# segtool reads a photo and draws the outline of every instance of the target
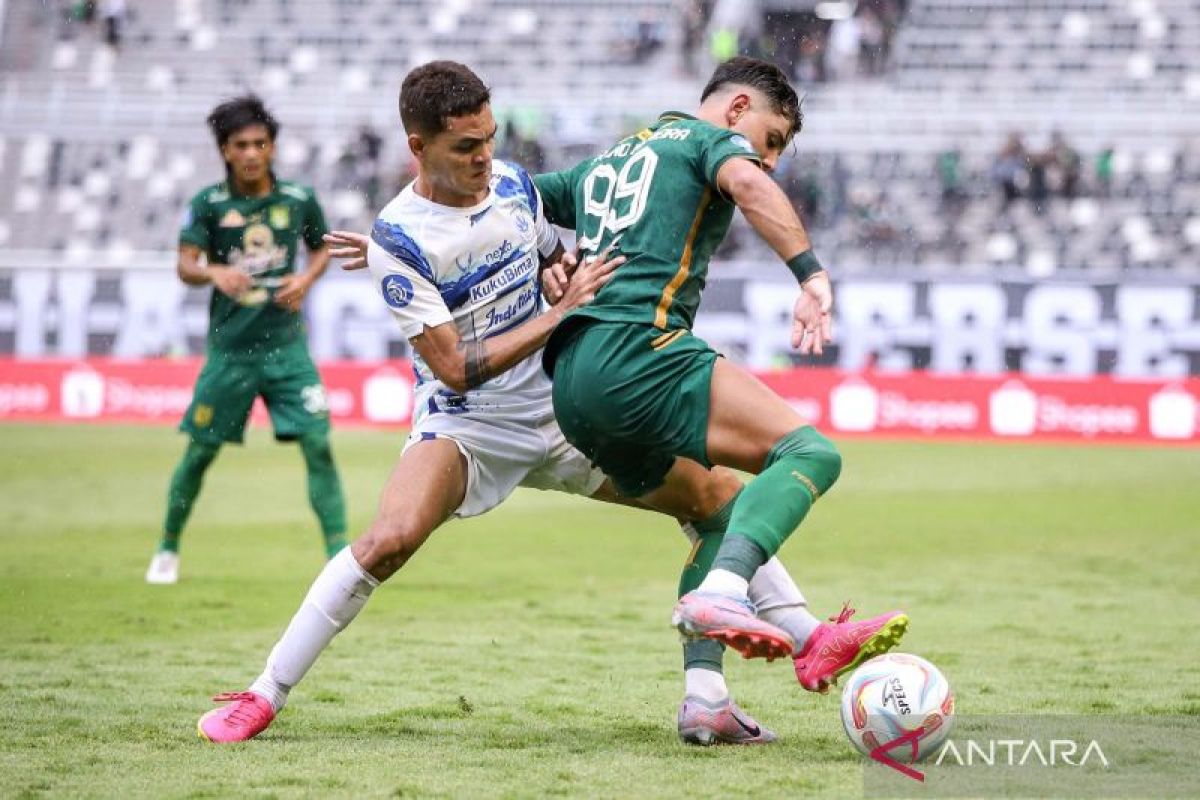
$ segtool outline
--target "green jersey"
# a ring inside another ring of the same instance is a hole
[[[205,252],[209,263],[227,264],[251,275],[254,287],[236,301],[214,289],[211,296],[208,341],[209,349],[230,354],[258,354],[305,339],[302,316],[276,305],[271,298],[282,277],[293,272],[300,240],[312,250],[323,246],[322,237],[328,230],[323,213],[312,189],[289,182],[276,180],[269,195],[253,198],[239,195],[227,181],[200,190],[191,200],[179,236],[179,242],[197,246]]]
[[[592,303],[569,314],[604,321],[645,323],[663,329],[691,329],[706,279],[709,259],[727,232],[735,206],[716,186],[718,168],[732,157],[760,160],[749,141],[739,134],[680,113],[668,112],[647,128],[623,140],[609,150],[566,171],[536,176],[535,182],[543,200],[546,217],[555,224],[575,229],[581,250],[596,254],[610,245],[627,259]]]

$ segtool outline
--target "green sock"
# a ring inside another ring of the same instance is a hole
[[[841,472],[841,456],[831,442],[811,427],[807,426],[796,430],[779,440],[769,452],[763,471],[749,483],[738,497],[729,526],[730,534],[725,538],[712,567],[731,571],[749,581],[760,566],[773,556],[804,518],[814,502],[834,484]]]
[[[678,591],[680,597],[698,587],[711,567],[719,549],[732,516],[737,495],[711,516],[692,525],[696,535],[691,552],[681,573]],[[701,668],[722,672],[724,645],[713,639],[700,639],[683,642],[684,669]]]
[[[220,445],[191,440],[173,474],[168,490],[167,507],[159,549],[178,552],[179,540],[202,484],[204,474],[218,453]]]
[[[306,463],[310,503],[320,522],[327,556],[331,557],[347,545],[345,504],[340,480],[335,466],[327,433],[322,431],[305,434],[298,440]]]

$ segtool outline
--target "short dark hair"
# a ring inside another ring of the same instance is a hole
[[[490,90],[468,66],[452,61],[441,60],[427,63],[410,71],[403,80],[399,98],[399,107],[402,124],[407,132],[430,136],[435,136],[443,131],[449,118],[475,113],[490,101]]]
[[[800,132],[803,122],[803,115],[800,107],[801,102],[782,70],[770,62],[744,56],[737,56],[719,65],[701,94],[701,103],[717,91],[729,85],[747,85],[763,93],[771,103],[772,110],[788,118],[791,124],[790,136]]]
[[[215,137],[219,147],[223,147],[230,137],[242,129],[256,125],[261,125],[267,128],[270,139],[274,141],[281,126],[265,107],[262,100],[255,95],[249,94],[227,100],[216,107],[207,118],[207,122]]]

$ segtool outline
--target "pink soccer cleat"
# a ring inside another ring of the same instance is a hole
[[[198,720],[197,730],[200,737],[214,743],[228,743],[246,741],[256,736],[268,727],[275,717],[275,712],[266,698],[253,692],[246,691],[218,694],[212,698],[217,702],[228,702],[229,704],[208,712]]]
[[[722,702],[710,703],[698,697],[690,695],[685,697],[679,709],[677,720],[678,731],[681,741],[687,744],[706,746],[717,744],[738,744],[742,745],[765,744],[776,741],[775,734],[758,723],[743,711],[729,697]]]
[[[756,617],[754,607],[750,602],[712,593],[693,591],[681,597],[673,612],[672,623],[685,638],[710,638],[724,643],[741,653],[746,658],[764,657],[769,661],[792,654],[795,640],[783,630]]]
[[[794,656],[794,664],[797,677],[802,687],[810,691],[824,693],[844,674],[870,658],[885,653],[897,645],[906,631],[909,621],[907,615],[899,611],[893,611],[864,621],[850,622],[848,618],[856,612],[847,603],[836,618],[831,617],[832,624],[824,623],[818,626],[808,639],[800,653]]]

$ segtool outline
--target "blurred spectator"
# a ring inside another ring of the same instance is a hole
[[[1101,150],[1097,155],[1095,162],[1095,175],[1097,187],[1097,193],[1102,197],[1109,197],[1111,193],[1111,186],[1113,174],[1113,163],[1114,149],[1109,146]]]
[[[509,119],[505,124],[503,141],[500,150],[500,157],[515,162],[532,173],[538,173],[546,170],[546,156],[545,149],[535,136],[527,136],[523,134],[513,120]]]
[[[957,214],[961,212],[965,203],[966,195],[962,185],[961,166],[961,154],[958,148],[951,148],[938,153],[936,159],[936,169],[940,186],[941,209]]]
[[[1007,141],[994,160],[991,171],[993,180],[1002,191],[1002,207],[1006,208],[1015,200],[1022,196],[1022,189],[1027,181],[1027,171],[1026,152],[1019,133],[1014,132],[1009,134]]]
[[[354,137],[347,142],[338,161],[338,170],[336,183],[340,187],[363,193],[367,208],[376,211],[380,206],[382,138],[369,123],[363,123],[358,129]]]
[[[832,22],[827,50],[827,65],[834,80],[844,80],[852,78],[857,74],[861,43],[861,30],[858,18],[852,15]]]
[[[104,26],[104,37],[107,44],[114,48],[118,48],[121,41],[124,26],[128,12],[126,0],[101,0],[100,11]]]
[[[872,186],[859,186],[852,190],[850,196],[851,211],[858,239],[863,245],[872,246],[893,242],[899,238],[899,233],[894,223],[896,214],[885,192]]]
[[[363,123],[359,129],[357,139],[357,149],[359,160],[357,171],[361,181],[368,208],[374,210],[379,207],[380,175],[380,162],[382,151],[383,139],[369,123]]]
[[[1050,150],[1048,154],[1053,175],[1053,179],[1058,195],[1068,200],[1073,199],[1077,196],[1081,169],[1081,155],[1065,139],[1061,131],[1055,130],[1052,134]]]
[[[1028,181],[1027,191],[1028,197],[1035,213],[1042,214],[1046,207],[1049,195],[1048,174],[1052,157],[1050,151],[1028,153],[1026,157]]]
[[[96,12],[96,0],[75,0],[68,5],[70,19],[76,21],[86,23],[90,23],[94,21]]]
[[[682,31],[680,61],[682,71],[689,76],[694,76],[698,70],[696,59],[696,52],[702,41],[706,22],[704,5],[701,0],[679,0],[677,4]]]
[[[740,54],[758,55],[761,51],[759,43],[762,33],[762,17],[759,0],[716,0],[710,22],[709,34],[711,55],[719,63]]]
[[[664,34],[662,22],[656,17],[653,11],[644,10],[635,21],[622,20],[618,25],[620,33],[616,48],[618,58],[630,64],[645,64],[663,44]]]
[[[883,69],[884,28],[882,22],[874,11],[867,7],[861,7],[858,15],[859,25],[859,71],[861,75],[870,76],[880,74]]]
[[[774,62],[791,78],[799,76],[802,81],[824,81],[826,77],[824,58],[830,22],[820,18],[810,10],[801,11],[772,9],[764,13],[761,28],[765,37],[761,47],[764,55]]]

